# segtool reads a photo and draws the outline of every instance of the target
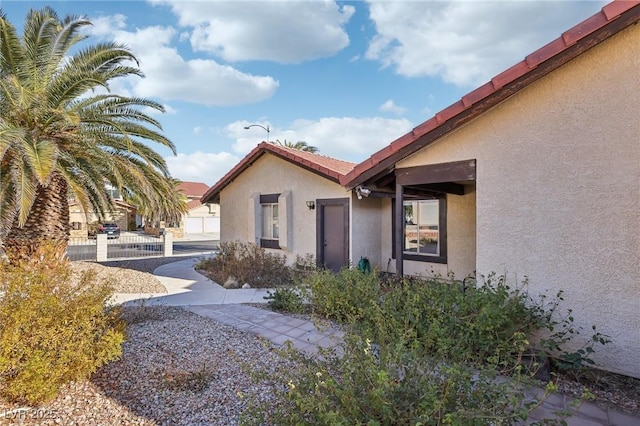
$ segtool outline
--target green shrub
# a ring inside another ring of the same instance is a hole
[[[608,339],[594,329],[594,334],[585,346],[575,351],[568,351],[563,349],[578,332],[572,325],[573,318],[570,314],[564,319],[558,314],[561,292],[551,301],[531,299],[523,289],[512,289],[507,284],[505,275],[490,274],[477,286],[468,286],[460,281],[446,281],[436,277],[428,279],[403,278],[383,281],[375,274],[363,274],[355,270],[344,270],[337,274],[322,270],[308,278],[311,292],[310,299],[314,313],[322,317],[352,324],[361,335],[381,345],[395,344],[398,339],[411,342],[431,357],[470,364],[490,364],[506,373],[521,364],[521,358],[533,351],[539,361],[552,354],[556,359],[556,364],[564,368],[580,368],[590,363],[595,344],[608,344]],[[540,329],[549,331],[534,351],[529,343],[528,338]],[[526,279],[520,286],[526,288]]]
[[[295,362],[275,371],[267,371],[254,377],[275,384],[275,401],[262,404],[251,402],[243,417],[244,424],[313,425],[337,424],[350,425],[453,425],[522,424],[534,408],[544,401],[546,394],[526,397],[524,390],[540,384],[535,378],[540,354],[533,353],[527,336],[543,327],[555,330],[541,349],[552,347],[561,352],[560,343],[569,342],[571,325],[553,315],[560,302],[532,301],[523,290],[509,288],[505,276],[491,274],[477,287],[437,278],[379,280],[377,274],[364,274],[355,270],[344,270],[337,274],[321,270],[308,277],[314,313],[343,322],[344,345],[333,352],[321,350],[320,357],[310,359],[290,348],[283,353]],[[559,412],[551,419],[544,420],[544,424],[561,424],[566,412]],[[555,391],[553,383],[549,381],[546,391]],[[588,356],[592,351],[585,350],[577,353]]]
[[[281,287],[276,289],[272,292],[268,292],[268,296],[263,297],[267,300],[267,303],[272,310],[294,313],[302,313],[306,311],[305,297],[305,293],[303,289],[296,287]]]
[[[274,387],[275,403],[248,402],[250,407],[242,417],[242,424],[307,425],[483,425],[492,424],[508,425],[521,423],[545,396],[526,400],[522,388],[532,384],[529,377],[518,372],[508,381],[499,379],[496,371],[488,368],[474,369],[460,363],[438,362],[424,355],[407,341],[399,340],[395,345],[375,347],[356,333],[348,333],[345,338],[344,356],[338,357],[323,351],[321,359],[304,359],[290,350],[289,356],[298,361],[275,371],[264,372],[262,379],[283,385]]]
[[[77,277],[73,275],[68,261],[53,260],[49,257],[48,248],[44,247],[40,253],[28,260],[22,260],[13,264],[3,263],[0,268],[0,394],[9,400],[31,404],[43,402],[55,397],[62,385],[68,382],[86,378],[98,368],[121,355],[121,345],[124,339],[124,329],[115,309],[107,309],[105,304],[111,294],[111,288],[104,282],[96,282],[94,272],[86,272]]]
[[[328,270],[322,270],[318,271],[307,278],[310,294],[310,300],[314,313],[325,318],[341,321],[358,321],[367,317],[372,308],[376,306],[380,293],[380,284],[376,274],[364,274],[355,269],[344,269],[336,274]]]
[[[231,277],[242,283],[247,283],[256,288],[271,288],[289,285],[293,283],[291,271],[286,265],[286,256],[273,253],[269,253],[255,244],[244,242],[221,242],[219,251],[214,258],[199,262],[196,267],[202,270],[213,280],[218,283],[223,284]]]
[[[402,280],[383,295],[378,306],[362,325],[373,340],[382,342],[393,335],[392,330],[402,330],[406,339],[417,342],[427,354],[454,362],[477,363],[503,363],[514,359],[523,351],[527,336],[539,327],[539,318],[537,310],[527,307],[525,295],[518,290],[510,290],[501,276],[494,282],[490,280],[477,287],[465,287],[458,281],[449,282],[434,278],[426,280]]]

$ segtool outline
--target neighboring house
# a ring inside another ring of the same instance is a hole
[[[71,228],[71,238],[86,238],[88,235],[88,225],[99,221],[98,215],[92,211],[87,214],[83,211],[81,205],[74,200],[69,200],[69,212]],[[114,200],[114,210],[105,212],[104,222],[116,222],[122,230],[133,230],[136,226],[136,207],[120,200]]]
[[[208,203],[203,204],[200,200],[210,187],[203,182],[185,182],[177,184],[177,190],[183,193],[187,199],[188,212],[183,216],[182,225],[185,234],[190,234],[213,233],[219,234],[220,230],[220,204]]]
[[[459,279],[469,274],[506,273],[515,282],[528,276],[528,292],[553,296],[560,290],[564,290],[563,308],[572,308],[576,326],[583,328],[583,338],[589,339],[593,323],[614,342],[595,356],[596,363],[609,370],[640,377],[640,30],[640,1],[616,1],[467,95],[355,167],[340,181],[348,190],[363,186],[377,196],[382,247],[372,263],[384,266],[390,256],[395,258],[390,267],[399,274],[415,274],[433,271],[445,275],[452,271]]]
[[[264,142],[256,147],[212,187],[207,192],[202,198],[203,202],[221,203],[221,241],[250,241],[270,250],[275,250],[287,256],[289,263],[296,261],[296,256],[314,255],[319,263],[336,270],[349,265],[357,257],[379,252],[378,246],[367,252],[350,238],[353,232],[360,234],[371,234],[372,229],[366,222],[367,208],[352,209],[352,194],[339,184],[340,178],[353,168],[355,164],[312,153]]]

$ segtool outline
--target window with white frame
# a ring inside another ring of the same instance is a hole
[[[280,194],[260,194],[261,216],[261,236],[260,243],[261,247],[270,248],[280,248],[279,243],[280,232],[279,231],[279,208],[278,199]]]
[[[261,204],[262,214],[262,238],[267,239],[277,240],[279,237],[278,208],[278,203],[271,203],[269,204]]]
[[[441,217],[441,202],[445,202],[438,199],[428,199],[426,200],[405,200],[403,204],[404,224],[404,244],[403,251],[408,254],[428,256],[441,256],[441,227],[440,223]]]

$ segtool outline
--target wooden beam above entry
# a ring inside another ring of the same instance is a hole
[[[396,183],[403,186],[448,183],[453,182],[474,181],[476,178],[476,159],[468,160],[453,162],[436,164],[395,169]]]

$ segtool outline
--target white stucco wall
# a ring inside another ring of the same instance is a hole
[[[477,159],[476,203],[477,241],[476,265],[479,273],[506,272],[513,277],[529,276],[529,292],[554,294],[559,288],[565,291],[564,308],[573,308],[576,324],[584,328],[584,337],[589,338],[592,323],[614,341],[594,358],[603,368],[640,377],[640,25],[628,28],[535,83],[463,128],[399,163],[398,168],[469,159]]]
[[[348,192],[338,184],[272,155],[265,154],[220,192],[221,241],[248,241],[250,216],[249,201],[253,194],[265,194],[284,193],[291,190],[291,211],[287,232],[292,245],[285,250],[272,250],[286,255],[290,263],[295,261],[296,254],[302,255],[309,254],[316,256],[316,218],[317,210],[309,210],[305,201],[328,198],[345,198],[350,196]],[[280,223],[281,235],[284,224]]]
[[[188,211],[185,216],[188,217],[220,217],[219,210],[219,205],[215,204],[211,204],[211,208],[207,205],[201,205]]]

